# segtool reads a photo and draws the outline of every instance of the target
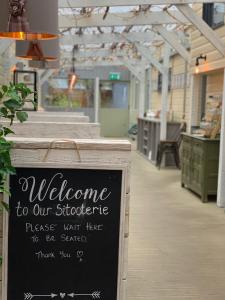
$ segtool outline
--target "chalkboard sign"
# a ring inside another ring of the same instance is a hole
[[[120,229],[122,184],[123,170],[83,169],[29,168],[17,168],[17,174],[10,177],[10,185],[11,195],[9,201],[10,209],[8,229],[8,278],[7,300],[42,300],[46,299],[65,300],[89,300],[93,299],[116,300],[118,287],[118,271],[120,240]]]

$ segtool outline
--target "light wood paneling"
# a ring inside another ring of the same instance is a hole
[[[199,71],[202,72],[206,72],[214,70],[219,69],[225,66],[225,57],[224,57],[215,49],[214,45],[210,44],[205,37],[204,38],[198,30],[198,29],[194,28],[193,32],[191,34],[191,70],[193,74],[195,71],[195,67],[196,59],[200,54],[207,55],[207,61],[205,64],[204,61],[200,61]],[[225,26],[222,26],[218,28],[213,31],[218,35],[221,40],[225,42]],[[197,14],[202,15],[202,5],[198,4],[199,5],[194,5],[194,10],[195,10]]]

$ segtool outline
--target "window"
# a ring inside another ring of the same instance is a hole
[[[159,71],[158,76],[158,88],[157,86],[158,92],[160,92],[162,91],[162,77],[163,77],[161,73]],[[172,74],[172,69],[170,68],[169,67],[169,71],[168,78],[169,76],[168,81],[168,89],[170,92],[171,88]]]
[[[90,108],[94,108],[94,80],[88,80],[80,79],[76,84],[74,89],[68,91],[68,79],[65,77],[61,78],[59,77],[55,77],[50,79],[47,83],[46,89],[43,95],[44,103],[43,103],[45,107],[57,107],[64,110],[67,109]]]
[[[203,6],[203,19],[208,25],[214,29],[219,27],[223,25],[224,23],[225,5],[224,3],[204,3]]]
[[[124,82],[123,82],[102,81],[101,82],[100,87],[101,103],[101,107],[104,108],[108,108],[127,109],[128,107],[128,87],[129,87],[128,83]]]
[[[37,85],[37,72],[33,71],[15,70],[14,72],[14,76],[13,78],[14,84],[23,83],[27,85],[31,90],[34,93],[32,97],[34,99],[29,99],[32,100],[36,103],[38,102]],[[36,109],[32,103],[30,102],[26,102],[24,108],[26,111],[36,110]]]

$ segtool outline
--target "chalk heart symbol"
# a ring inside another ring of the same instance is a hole
[[[64,299],[66,295],[65,293],[60,293],[61,300],[62,299]]]
[[[84,254],[84,252],[82,251],[77,251],[77,256],[78,258],[82,258]]]

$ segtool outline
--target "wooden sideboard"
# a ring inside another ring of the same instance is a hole
[[[202,202],[208,202],[208,195],[216,195],[217,193],[218,174],[219,156],[219,139],[210,139],[193,135],[183,134],[182,150],[181,161],[182,177],[181,181],[182,187],[186,187],[191,190],[197,194],[201,197]]]

